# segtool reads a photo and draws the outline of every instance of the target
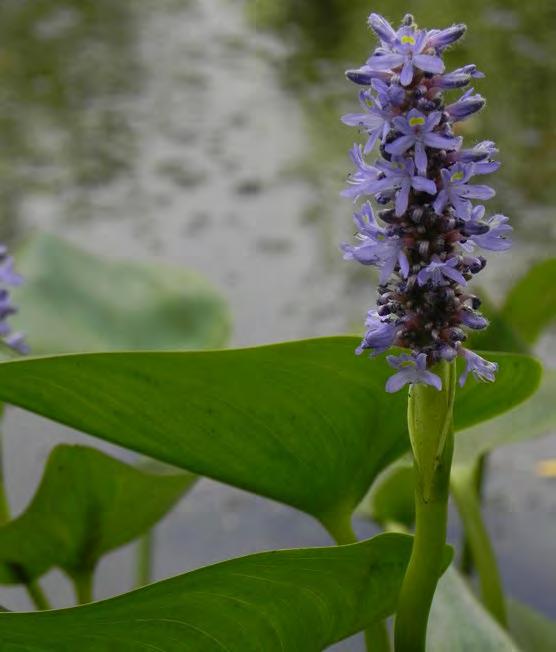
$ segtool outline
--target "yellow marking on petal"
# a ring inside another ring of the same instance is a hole
[[[413,127],[423,125],[425,124],[425,118],[423,117],[413,117],[408,120],[410,126]]]
[[[556,459],[548,459],[542,461],[537,464],[536,471],[538,476],[548,478],[556,478]]]
[[[460,171],[456,171],[458,172],[455,172],[451,175],[450,180],[453,182],[457,181],[461,181],[464,177],[464,173]]]
[[[415,45],[416,41],[414,37],[406,35],[407,36],[402,36],[401,41],[402,44],[406,44]]]

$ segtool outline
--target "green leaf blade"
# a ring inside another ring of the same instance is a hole
[[[18,577],[11,570],[14,566],[23,570],[27,580],[34,580],[55,565],[72,575],[93,570],[97,563],[104,554],[131,541],[157,523],[196,481],[195,476],[182,472],[164,473],[148,473],[123,463],[97,450],[82,446],[60,445],[53,450],[47,462],[42,480],[31,502],[21,515],[0,528],[0,583],[18,583]]]
[[[149,650],[211,652],[319,652],[328,646],[359,631],[393,612],[411,549],[411,536],[385,534],[357,544],[332,548],[304,549],[261,553],[211,566],[108,600],[72,609],[30,614],[0,614],[0,638],[2,649],[35,652],[100,652]]]
[[[0,363],[0,398],[93,435],[188,470],[284,502],[315,516],[326,524],[352,513],[378,474],[408,449],[405,393],[387,394],[383,386],[392,372],[384,359],[371,360],[353,355],[359,339],[350,337],[331,337],[236,350],[192,352],[112,353],[57,356]],[[461,428],[511,408],[535,390],[539,364],[525,356],[494,354],[501,366],[499,380],[491,385],[480,385],[471,380],[456,398],[456,426]]]

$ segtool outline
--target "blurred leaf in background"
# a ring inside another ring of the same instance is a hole
[[[227,305],[207,281],[192,271],[160,264],[105,259],[86,252],[51,234],[41,233],[31,238],[16,255],[18,268],[25,271],[25,283],[13,294],[20,311],[13,318],[14,328],[25,332],[33,354],[96,351],[120,349],[181,349],[218,348],[226,342],[231,327]]]

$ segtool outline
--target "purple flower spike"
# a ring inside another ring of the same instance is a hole
[[[402,155],[411,147],[415,146],[415,162],[419,175],[427,175],[427,161],[426,146],[437,149],[455,150],[461,145],[461,138],[441,135],[435,131],[441,119],[442,114],[438,111],[432,112],[428,116],[415,109],[411,109],[405,117],[397,117],[393,119],[393,127],[403,135],[386,146],[386,152],[398,156]]]
[[[386,384],[386,392],[393,393],[398,391],[406,385],[420,383],[432,386],[439,391],[442,389],[442,382],[439,376],[427,370],[427,358],[426,354],[422,353],[417,355],[408,355],[404,354],[397,356],[387,356],[388,364],[395,369],[399,369],[399,371],[389,378]]]
[[[429,282],[434,286],[448,285],[450,280],[454,281],[464,286],[466,285],[466,280],[458,270],[459,261],[457,257],[453,257],[446,261],[442,261],[438,256],[433,256],[430,263],[419,272],[417,276],[418,283],[422,286]]]
[[[466,367],[459,379],[460,386],[463,387],[467,379],[469,373],[471,372],[478,381],[487,382],[494,382],[496,373],[498,369],[498,365],[484,359],[477,354],[467,349],[461,349],[460,354],[466,360]]]
[[[410,353],[387,359],[397,371],[388,381],[386,391],[393,392],[410,383],[424,383],[441,389],[441,379],[431,370],[435,364],[463,356],[468,364],[459,382],[463,383],[470,372],[482,380],[494,380],[496,366],[464,348],[468,330],[484,329],[489,323],[477,310],[481,302],[466,287],[471,278],[483,270],[487,262],[475,249],[503,251],[511,247],[509,218],[499,214],[486,218],[484,205],[473,206],[473,200],[486,201],[496,194],[489,185],[473,183],[473,176],[491,174],[500,168],[495,142],[486,140],[462,149],[462,138],[454,136],[454,125],[484,108],[485,100],[471,88],[446,105],[443,90],[467,87],[473,79],[485,77],[473,63],[446,73],[442,57],[445,50],[466,32],[463,24],[435,30],[418,30],[412,16],[406,15],[397,31],[382,15],[370,14],[369,25],[381,41],[362,68],[348,72],[349,79],[369,87],[359,96],[363,111],[342,117],[345,124],[365,130],[369,137],[366,147],[355,146],[350,153],[356,169],[342,194],[355,200],[371,195],[382,208],[375,214],[368,203],[355,213],[356,243],[342,245],[344,258],[380,269],[377,308],[368,312],[364,337],[356,352],[370,351],[372,357],[394,346],[409,349]],[[380,143],[380,157],[372,163],[365,160],[375,143]]]

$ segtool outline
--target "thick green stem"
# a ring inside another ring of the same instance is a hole
[[[40,611],[47,610],[51,609],[51,606],[43,590],[38,581],[32,581],[25,584],[26,589],[36,609]]]
[[[137,544],[136,586],[141,587],[149,584],[152,580],[152,571],[154,540],[154,531],[151,529],[140,538]]]
[[[446,538],[450,474],[453,451],[453,406],[455,390],[455,363],[442,363],[433,370],[441,376],[443,387],[441,391],[421,384],[411,387],[408,408],[408,422],[414,457],[416,481],[415,493],[416,515],[416,526],[411,557],[400,593],[395,624],[395,652],[425,652],[427,627],[430,609],[438,581],[442,573]]]
[[[474,465],[473,470],[473,491],[475,491],[479,506],[482,502],[483,487],[486,474],[488,458],[488,454],[483,454],[478,459]],[[459,565],[459,569],[462,574],[468,577],[472,576],[474,568],[474,564],[472,552],[466,532],[463,530],[461,538],[461,555]]]
[[[386,620],[374,622],[365,629],[365,639],[367,652],[391,652],[390,640]],[[356,543],[358,540],[354,532],[349,518],[342,517],[327,520],[326,527],[338,545],[344,545]]]
[[[93,601],[93,587],[94,569],[87,569],[82,571],[73,573],[71,577],[74,587],[78,603],[80,605],[89,603]]]
[[[451,490],[465,530],[466,538],[469,543],[473,559],[479,578],[482,600],[486,608],[503,627],[507,627],[507,617],[505,600],[502,588],[502,584],[493,548],[482,517],[480,506],[475,489],[475,476],[473,467],[456,466],[452,475],[451,484]]]

